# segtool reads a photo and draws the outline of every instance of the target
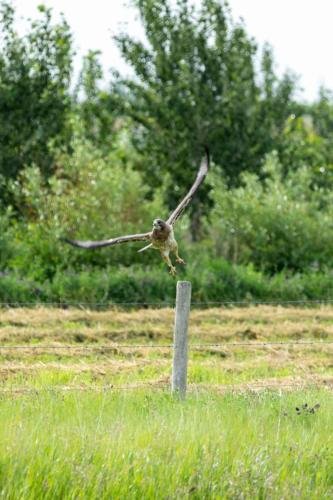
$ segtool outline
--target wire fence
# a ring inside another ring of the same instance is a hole
[[[123,344],[101,345],[91,345],[87,346],[77,345],[45,345],[41,344],[35,345],[26,344],[28,345],[0,345],[0,350],[36,350],[40,349],[49,350],[76,350],[97,351],[125,349],[169,349],[173,348],[173,344]],[[333,345],[333,340],[319,340],[315,341],[278,341],[256,342],[231,342],[209,343],[193,343],[188,345],[189,349],[203,349],[247,346],[256,348],[270,346],[291,346],[324,345]]]
[[[63,309],[70,308],[88,309],[137,308],[155,308],[174,307],[175,303],[173,300],[151,301],[112,301],[108,302],[100,301],[82,301],[61,300],[57,301],[0,301],[0,308],[46,307],[51,307]],[[253,307],[262,305],[281,306],[312,306],[329,305],[333,304],[333,298],[329,297],[330,298],[310,299],[285,300],[281,299],[269,300],[225,300],[217,301],[203,300],[201,301],[195,300],[191,302],[191,306],[200,308],[211,307]]]
[[[231,392],[272,391],[318,389],[333,389],[333,377],[320,375],[316,377],[307,375],[303,380],[296,380],[288,381],[281,379],[269,380],[265,381],[261,380],[232,384],[221,384],[217,385],[208,383],[195,384],[191,382],[188,386],[189,392],[212,391],[222,393]],[[86,392],[108,392],[138,390],[138,389],[170,391],[170,381],[161,380],[145,381],[120,385],[115,384],[99,385],[72,385],[62,386],[58,385],[38,387],[0,387],[1,396],[39,395],[43,393]],[[172,350],[174,344],[112,344],[114,345],[88,346],[60,345],[0,345],[0,351],[25,350],[42,351],[64,351],[68,350],[78,352],[78,351],[112,353],[122,350],[145,349],[165,349]],[[263,348],[267,346],[292,346],[333,345],[333,340],[321,340],[317,341],[278,341],[256,342],[231,342],[209,343],[197,343],[189,344],[189,350],[202,350],[215,348],[240,347]],[[80,361],[80,365],[86,365]]]
[[[15,345],[7,344],[0,345],[0,353],[15,351],[32,351],[37,354],[47,351],[55,352],[59,351],[64,352],[68,351],[98,353],[110,355],[117,354],[121,351],[142,350],[169,350],[171,355],[174,343],[157,344],[149,343],[139,344],[121,343],[85,345],[69,344],[40,344]],[[280,390],[284,389],[333,388],[333,377],[320,379],[316,378],[308,378],[304,380],[286,381],[277,379],[273,382],[260,380],[247,383],[218,385],[210,384],[189,384],[189,391],[193,392],[205,390],[215,390],[219,392],[236,391]],[[92,391],[96,392],[123,391],[138,389],[161,390],[170,390],[170,382],[156,380],[147,382],[140,382],[122,385],[86,385],[52,386],[39,388],[33,387],[0,387],[0,395],[38,394],[45,392],[59,392]],[[190,351],[203,351],[211,349],[222,349],[247,347],[251,349],[263,349],[267,347],[295,348],[300,347],[315,346],[320,347],[333,345],[333,339],[311,339],[309,340],[227,341],[201,343],[193,342],[188,345]],[[130,307],[135,308],[160,307],[174,307],[174,301],[150,302],[99,302],[62,301],[58,302],[0,302],[0,308],[39,307],[55,307],[63,309],[72,307],[81,309],[116,308]],[[279,306],[314,306],[329,305],[333,304],[333,298],[311,300],[305,299],[283,301],[279,300],[272,301],[194,301],[190,304],[195,307],[253,307],[262,305]]]

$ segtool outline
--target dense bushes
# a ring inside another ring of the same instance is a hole
[[[0,276],[0,302],[11,303],[15,302],[42,303],[54,302],[68,304],[89,303],[96,308],[114,302],[121,302],[125,307],[137,304],[169,303],[174,301],[176,280],[169,275],[163,264],[152,267],[135,266],[124,268],[109,267],[102,270],[94,269],[77,272],[67,270],[57,272],[52,280],[38,282],[13,273]],[[179,271],[178,279],[188,279],[193,283],[192,299],[194,303],[233,301],[275,301],[324,300],[333,297],[333,274],[312,272],[290,275],[283,272],[270,277],[254,270],[252,266],[235,266],[221,259],[216,259],[198,266],[196,262],[183,271]]]
[[[158,262],[159,257],[156,252],[139,254],[134,250],[141,245],[130,245],[95,251],[83,251],[71,248],[58,240],[61,235],[84,239],[99,239],[149,230],[154,217],[166,215],[167,211],[162,202],[161,190],[156,190],[153,199],[147,198],[148,192],[139,173],[133,168],[138,160],[128,145],[120,138],[106,157],[88,143],[79,141],[74,144],[75,154],[71,158],[66,155],[59,156],[57,172],[46,185],[37,167],[27,168],[12,188],[16,202],[26,217],[19,222],[11,220],[9,212],[0,218],[1,235],[0,240],[1,268],[12,269],[39,281],[52,278],[56,273],[67,269],[98,268],[112,267],[118,264],[125,266]],[[214,207],[206,225],[206,238],[193,246],[188,244],[188,220],[185,216],[176,227],[177,236],[181,239],[181,253],[186,255],[194,247],[193,255],[221,257],[236,264],[253,264],[254,268],[271,274],[285,270],[297,272],[325,269],[333,264],[333,227],[331,223],[333,215],[333,196],[330,190],[315,185],[313,171],[305,166],[285,175],[275,152],[267,157],[263,170],[263,180],[254,174],[244,174],[241,186],[227,189],[220,177],[212,172],[209,179],[213,187],[212,196]],[[210,267],[209,258],[205,266]]]
[[[8,212],[0,213],[0,271],[4,269],[8,263],[14,253],[13,242],[12,244],[13,233],[13,229],[11,223],[10,211],[6,211]]]
[[[90,252],[77,250],[60,241],[61,235],[81,239],[103,239],[114,236],[139,232],[145,232],[151,228],[153,218],[163,213],[164,209],[157,189],[154,196],[150,201],[146,198],[147,190],[139,175],[133,168],[133,154],[123,138],[119,138],[119,144],[115,143],[112,150],[107,156],[103,155],[89,144],[78,139],[72,143],[76,153],[71,157],[59,154],[57,172],[45,183],[38,168],[34,166],[26,169],[12,186],[13,195],[25,218],[16,223],[11,235],[15,250],[14,255],[8,255],[6,267],[37,280],[51,279],[59,271],[65,269],[81,269],[85,266],[105,267],[120,262],[125,266],[148,258],[144,255],[139,257],[130,245],[103,250]]]
[[[331,190],[317,186],[313,170],[305,166],[284,174],[284,170],[274,152],[267,157],[262,173],[263,179],[253,174],[243,174],[242,186],[228,190],[220,179],[216,178],[213,196],[215,207],[212,214],[209,235],[216,254],[230,259],[235,263],[245,263],[252,262],[256,268],[272,273],[287,269],[295,272],[314,269],[322,269],[333,265],[333,229],[332,222],[333,210]]]
[[[0,300],[6,302],[24,301],[31,302],[87,302],[91,303],[126,302],[149,303],[174,300],[175,281],[168,273],[157,252],[151,250],[139,255],[135,252],[140,245],[130,245],[94,251],[76,250],[58,240],[64,234],[87,239],[102,238],[149,229],[153,218],[166,212],[161,201],[161,193],[157,190],[154,198],[149,201],[146,188],[134,167],[137,158],[121,136],[109,154],[105,157],[88,143],[77,139],[73,158],[59,154],[57,172],[46,184],[37,167],[27,168],[12,187],[14,198],[26,217],[19,222],[12,218],[10,210],[0,218],[0,253],[1,259]],[[180,243],[181,254],[188,262],[186,268],[179,269],[179,279],[190,279],[193,285],[193,301],[200,302],[238,300],[279,300],[322,299],[332,296],[331,273],[326,271],[332,263],[331,251],[333,240],[331,194],[323,188],[314,188],[312,171],[304,167],[284,176],[276,154],[271,154],[266,161],[263,181],[254,175],[244,175],[242,185],[228,190],[219,177],[211,173],[210,181],[213,186],[212,197],[215,207],[206,223],[206,238],[199,243],[190,243],[188,239],[188,220],[186,216],[177,224],[176,233]]]

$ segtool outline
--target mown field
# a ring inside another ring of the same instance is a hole
[[[25,389],[60,386],[64,388],[99,386],[128,387],[145,384],[155,388],[169,384],[172,352],[171,348],[174,318],[172,309],[149,309],[126,311],[120,310],[96,311],[80,309],[69,309],[65,310],[48,308],[22,309],[2,309],[0,316],[0,346],[7,346],[0,350],[0,361],[1,389],[20,392]],[[208,387],[222,390],[232,386],[280,385],[314,383],[330,384],[333,380],[333,308],[327,306],[309,309],[261,306],[246,308],[229,308],[195,309],[191,312],[190,336],[189,385],[192,390]],[[298,344],[285,343],[307,342]]]
[[[21,308],[3,308],[0,312],[0,489],[3,498],[249,498],[327,498],[333,495],[333,355],[333,308],[328,306],[309,308],[258,306],[259,307],[195,309],[191,312],[190,327],[189,392],[185,402],[170,396],[169,383],[171,370],[173,309],[116,310],[96,311],[85,309]]]

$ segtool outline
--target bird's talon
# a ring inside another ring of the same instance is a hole
[[[185,265],[186,264],[184,260],[180,258],[177,258],[176,261],[177,263]]]
[[[172,266],[171,268],[170,266],[170,271],[169,271],[172,276],[175,276],[176,274],[176,268]]]

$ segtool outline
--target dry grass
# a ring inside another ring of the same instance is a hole
[[[34,309],[16,308],[0,310],[0,345],[12,346],[21,345],[25,349],[0,349],[0,382],[3,388],[44,384],[71,386],[79,384],[130,384],[147,382],[152,383],[170,379],[171,350],[162,346],[172,342],[173,310],[169,308],[126,311],[114,309],[102,312],[79,309],[58,309],[39,307]],[[310,382],[316,378],[324,381],[333,374],[333,344],[326,343],[333,340],[333,307],[323,306],[312,308],[259,306],[244,308],[215,308],[191,311],[190,340],[191,344],[226,343],[222,347],[196,348],[191,349],[189,368],[189,383],[200,385],[213,384],[221,386],[236,384],[283,384],[287,380],[301,378]],[[312,345],[277,345],[257,346],[256,343],[274,341],[288,342],[313,341]],[[160,349],[150,349],[150,344],[160,345]],[[232,343],[255,344],[238,346]],[[124,350],[124,344],[133,346]],[[68,345],[76,349],[63,349]]]
[[[72,309],[66,310],[39,307],[34,309],[19,308],[5,309],[0,312],[0,340],[11,340],[13,335],[26,341],[30,335],[35,340],[55,337],[66,340],[71,340],[71,334],[80,333],[85,336],[87,341],[99,340],[103,337],[120,340],[144,338],[157,339],[171,338],[173,321],[173,312],[172,308],[156,309],[145,309],[128,312],[114,309],[100,312],[96,311]],[[309,309],[266,306],[243,308],[214,308],[202,310],[193,310],[191,314],[191,335],[195,338],[219,339],[223,340],[243,338],[257,339],[288,338],[294,339],[310,337],[315,338],[326,338],[333,335],[333,307],[325,306]]]

